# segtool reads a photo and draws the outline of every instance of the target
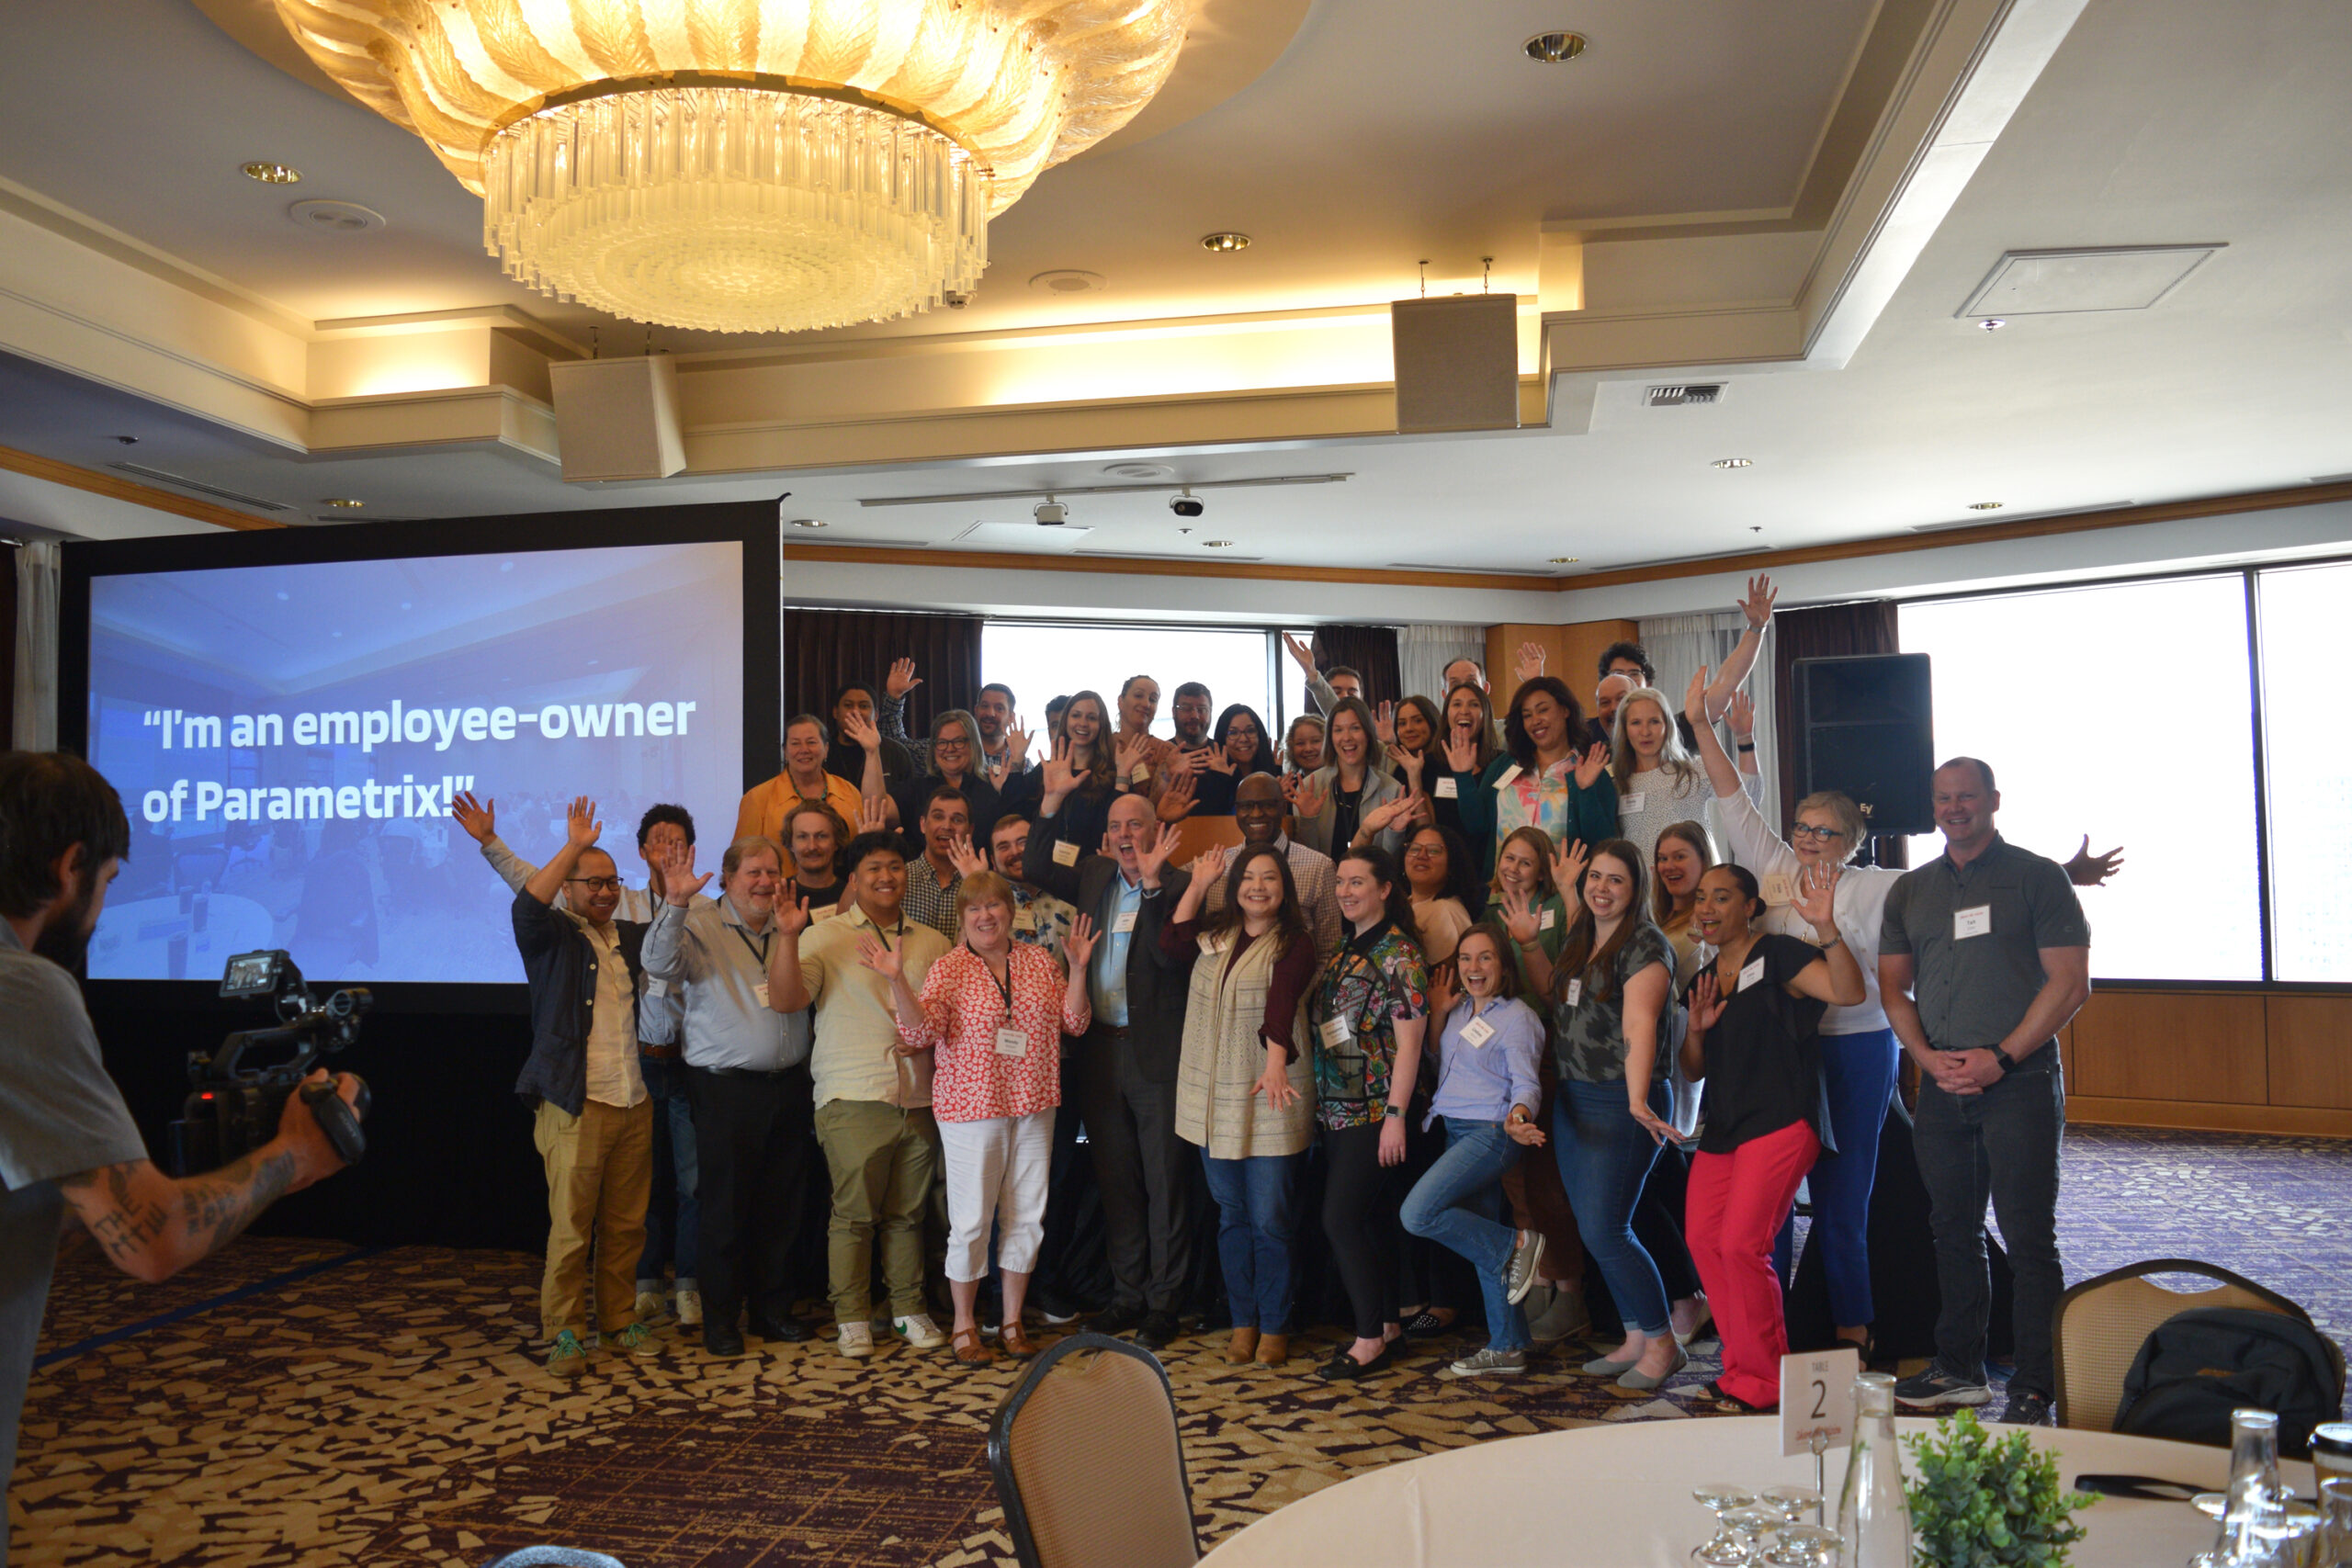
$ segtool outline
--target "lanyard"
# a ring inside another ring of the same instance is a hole
[[[1000,983],[993,971],[989,969],[986,960],[967,941],[966,944],[967,950],[978,962],[993,986],[999,990],[1002,997],[1006,1016],[1010,1017],[1012,1005],[1012,978],[1011,971],[1012,957],[1009,949],[1006,957],[1006,976]]]
[[[760,943],[755,947],[742,926],[729,926],[748,952],[752,953],[763,972],[767,964],[767,952],[773,933],[773,927],[762,932]]]

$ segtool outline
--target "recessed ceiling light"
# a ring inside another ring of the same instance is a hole
[[[1237,253],[1249,247],[1253,243],[1248,234],[1233,231],[1218,231],[1203,236],[1200,243],[1204,249],[1216,253]]]
[[[1575,564],[1578,562],[1579,558],[1568,556],[1550,558],[1550,564]]]
[[[1981,330],[1988,333],[2000,330],[2007,324],[2004,318],[1987,317],[1979,321],[1977,324]]]
[[[1713,460],[1712,466],[1721,469],[1738,469],[1753,467],[1753,460],[1743,457],[1726,457]]]
[[[1063,294],[1102,290],[1105,286],[1105,280],[1101,274],[1076,269],[1055,269],[1035,275],[1028,281],[1031,288],[1041,291]]]
[[[1230,539],[1216,539],[1203,541],[1205,547],[1216,548],[1230,547],[1236,542]]]
[[[830,525],[826,521],[812,518],[791,519],[791,526],[805,529],[821,529]]]
[[[1175,470],[1170,465],[1147,462],[1122,462],[1104,466],[1101,472],[1122,479],[1147,481],[1171,478]]]
[[[1986,512],[2002,509],[2005,503],[2001,502],[1994,501],[1970,503],[1968,509]]]
[[[341,510],[356,510],[363,508],[366,503],[364,500],[350,498],[326,498],[320,502],[326,506]]]
[[[296,202],[288,210],[288,218],[297,227],[333,233],[353,233],[383,229],[387,220],[380,214],[356,203],[335,200],[317,199]]]
[[[1537,62],[1548,64],[1563,63],[1579,57],[1588,48],[1589,40],[1584,35],[1566,30],[1541,32],[1526,40],[1523,49],[1527,56]]]
[[[134,435],[118,434],[112,438],[119,444],[127,446],[138,444],[140,438]]]
[[[273,185],[288,185],[299,182],[302,176],[299,170],[282,164],[266,161],[255,161],[242,164],[242,173],[259,182]]]

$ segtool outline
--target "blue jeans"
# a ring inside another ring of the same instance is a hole
[[[1847,1034],[1825,1034],[1819,1038],[1834,1150],[1825,1147],[1806,1178],[1812,1210],[1811,1247],[1821,1247],[1833,1324],[1842,1326],[1868,1326],[1875,1318],[1867,1243],[1869,1212],[1882,1129],[1895,1086],[1899,1047],[1890,1028]],[[1774,1262],[1782,1280],[1792,1280],[1793,1217],[1783,1225],[1775,1245]]]
[[[1657,1265],[1632,1231],[1632,1217],[1659,1148],[1649,1132],[1631,1116],[1624,1082],[1589,1083],[1563,1078],[1555,1106],[1554,1134],[1556,1158],[1584,1246],[1600,1269],[1626,1328],[1655,1338],[1669,1332],[1669,1305]],[[1653,1078],[1649,1108],[1663,1119],[1671,1100],[1665,1084]]]
[[[645,1242],[635,1269],[639,1288],[659,1292],[665,1265],[674,1265],[676,1289],[698,1290],[700,1209],[698,1199],[698,1157],[691,1109],[681,1064],[674,1059],[659,1060],[639,1055],[639,1063],[650,1098],[654,1101],[654,1151],[657,1177],[647,1219]]]
[[[1517,1243],[1517,1229],[1498,1220],[1502,1208],[1501,1179],[1520,1158],[1520,1148],[1501,1123],[1446,1117],[1446,1146],[1407,1197],[1399,1217],[1408,1233],[1439,1243],[1470,1261],[1484,1294],[1491,1349],[1524,1350],[1531,1343],[1521,1307],[1507,1301],[1509,1266]]]
[[[1294,1238],[1298,1223],[1298,1186],[1306,1154],[1227,1159],[1210,1156],[1204,1151],[1203,1159],[1208,1188],[1219,1209],[1218,1239],[1219,1257],[1235,1327],[1255,1327],[1266,1335],[1289,1333],[1295,1293]]]

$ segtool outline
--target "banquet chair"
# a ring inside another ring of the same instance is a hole
[[[1015,1553],[1024,1568],[1180,1568],[1200,1558],[1172,1393],[1164,1370],[1154,1356],[1134,1344],[1095,1334],[1077,1334],[1045,1350],[1005,1399],[991,1420],[986,1451]]]
[[[2181,1313],[2206,1308],[2240,1308],[2280,1314],[2311,1325],[2309,1314],[2296,1303],[2261,1285],[2215,1265],[2189,1259],[2160,1258],[2132,1264],[2076,1284],[2060,1295],[2052,1315],[2057,1425],[2061,1427],[2112,1432],[2125,1381],[2143,1342],[2154,1328]],[[2174,1291],[2154,1283],[2149,1275],[2194,1274],[2217,1281],[2211,1288],[2188,1292]],[[2341,1352],[2330,1342],[2339,1398],[2346,1376]]]

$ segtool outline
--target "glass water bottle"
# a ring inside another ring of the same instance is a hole
[[[2278,1418],[2275,1413],[2248,1408],[2233,1410],[2231,1475],[2216,1547],[2191,1561],[2199,1568],[2267,1568],[2282,1561],[2278,1551],[2285,1500],[2280,1490],[2278,1463]]]
[[[1894,1427],[1894,1377],[1867,1371],[1856,1379],[1857,1404],[1856,1423],[1838,1513],[1842,1568],[1910,1568],[1912,1531]]]

